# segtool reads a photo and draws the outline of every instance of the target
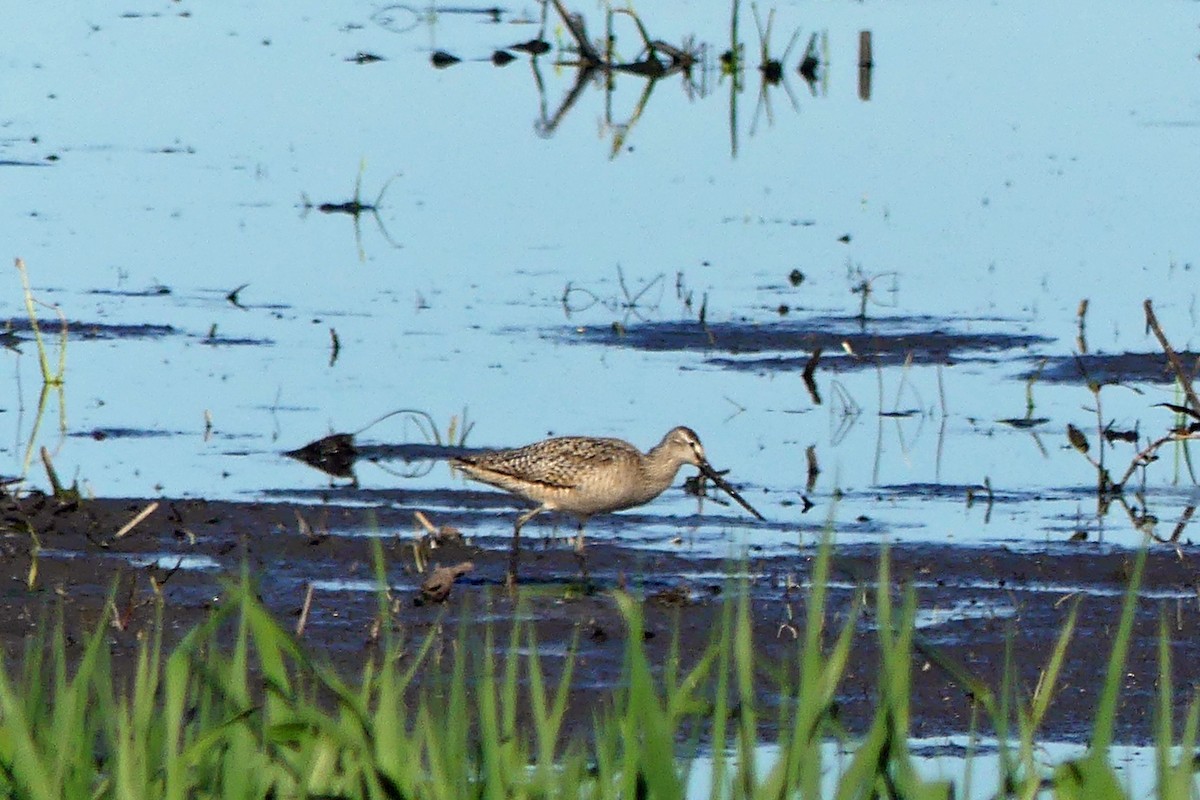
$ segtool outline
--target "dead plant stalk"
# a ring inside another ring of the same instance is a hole
[[[65,316],[57,306],[45,303],[36,299],[33,295],[24,260],[18,257],[14,261],[21,278],[25,305],[31,328],[34,335],[39,357],[39,362],[44,384],[51,386],[62,386],[65,378],[65,370],[68,324]],[[52,310],[59,316],[62,326],[58,370],[56,374],[51,374],[45,343],[42,337],[36,311],[38,303]]]

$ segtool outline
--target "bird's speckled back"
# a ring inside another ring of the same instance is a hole
[[[629,443],[615,438],[569,436],[550,439],[515,449],[496,451],[455,459],[453,464],[471,477],[535,502],[548,509],[557,509],[582,517],[634,507],[652,500],[670,486],[681,465],[703,463],[703,449],[696,434],[687,427],[678,427],[669,432],[658,445],[645,454]]]

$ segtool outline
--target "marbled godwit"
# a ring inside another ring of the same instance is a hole
[[[574,546],[586,581],[583,530],[585,522],[594,515],[632,508],[649,502],[668,488],[683,464],[693,465],[759,520],[765,519],[725,481],[707,461],[702,444],[694,430],[680,426],[669,431],[660,443],[644,454],[628,442],[614,438],[561,436],[514,449],[493,451],[451,459],[451,464],[471,478],[486,483],[537,504],[535,508],[519,516],[515,523],[512,553],[507,578],[510,584],[515,583],[521,528],[536,515],[549,509],[574,515],[580,522]]]

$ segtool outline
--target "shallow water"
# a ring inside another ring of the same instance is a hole
[[[954,797],[981,800],[1002,795],[1002,779],[997,740],[984,737],[972,740],[964,735],[909,740],[917,775],[926,780],[948,781],[954,785]],[[1155,749],[1143,746],[1118,746],[1111,749],[1110,760],[1120,785],[1133,796],[1152,796],[1149,788],[1155,785]],[[1038,743],[1037,762],[1048,778],[1056,766],[1086,755],[1086,746],[1076,743],[1047,741]],[[827,770],[823,788],[824,796],[833,796],[841,769],[849,765],[854,751],[832,742],[823,746],[822,758],[832,767]],[[712,760],[708,757],[700,757],[692,761],[688,775],[687,796],[698,800],[712,797]],[[779,749],[773,746],[763,746],[755,753],[755,767],[760,775],[771,769],[779,759]],[[1181,753],[1175,752],[1171,758],[1178,759]]]
[[[691,77],[660,80],[638,113],[647,80],[630,74],[589,81],[552,131],[546,126],[576,82],[577,70],[555,66],[567,35],[551,10],[548,55],[492,67],[491,51],[539,35],[540,5],[488,15],[307,3],[243,10],[172,5],[12,9],[14,38],[1,66],[8,103],[0,119],[0,238],[27,263],[37,294],[72,319],[63,412],[54,394],[35,433],[39,377],[29,333],[6,357],[15,390],[0,417],[3,471],[46,486],[36,449],[47,446],[61,475],[98,495],[300,498],[408,504],[451,515],[472,497],[442,464],[358,464],[359,490],[328,491],[329,478],[279,454],[334,431],[355,431],[394,408],[424,409],[445,430],[466,411],[469,446],[511,446],[557,432],[620,435],[646,448],[680,422],[699,430],[711,457],[774,524],[765,526],[671,490],[648,511],[594,527],[654,548],[680,534],[705,553],[781,545],[819,530],[833,506],[842,537],[1051,545],[1080,532],[1119,545],[1141,540],[1122,511],[1096,516],[1094,469],[1066,444],[1068,422],[1097,438],[1092,396],[1073,373],[1077,303],[1086,297],[1089,354],[1158,353],[1142,322],[1141,299],[1150,296],[1175,347],[1195,350],[1195,266],[1200,248],[1192,207],[1200,165],[1195,6],[1180,3],[1118,4],[1097,15],[1080,3],[778,5],[769,49],[778,58],[799,30],[778,86],[760,80],[753,10],[742,6],[739,31],[749,58],[737,91],[716,57],[729,46],[729,7],[686,3],[640,10],[653,36],[707,46]],[[1136,388],[1103,391],[1103,419],[1147,437],[1165,432],[1172,415],[1154,403],[1180,401],[1165,380],[1116,364]],[[1189,502],[1185,467],[1171,453],[1148,472],[1154,511],[1168,532]],[[425,444],[429,432],[398,416],[359,435],[360,444]],[[363,202],[379,201],[378,214],[324,214],[306,205],[351,200],[361,161]],[[795,71],[805,44],[816,33],[825,63],[811,88]],[[870,100],[859,95],[858,31],[873,32]],[[816,406],[799,375],[816,344],[826,349],[815,375],[823,403]],[[637,56],[637,34],[627,17],[614,19],[619,54]],[[26,317],[15,274],[2,312],[19,323]],[[504,534],[512,506],[498,496],[491,535]],[[442,71],[429,65],[434,48],[468,59]],[[1049,358],[1028,413],[1024,379]],[[822,472],[806,487],[807,447],[813,446]],[[1118,442],[1107,456],[1123,469],[1134,449]],[[592,6],[578,8],[597,35],[604,17]]]

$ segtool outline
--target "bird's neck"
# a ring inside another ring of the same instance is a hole
[[[660,493],[670,486],[684,462],[661,445],[650,450],[643,461],[643,467],[647,485],[652,486]]]

